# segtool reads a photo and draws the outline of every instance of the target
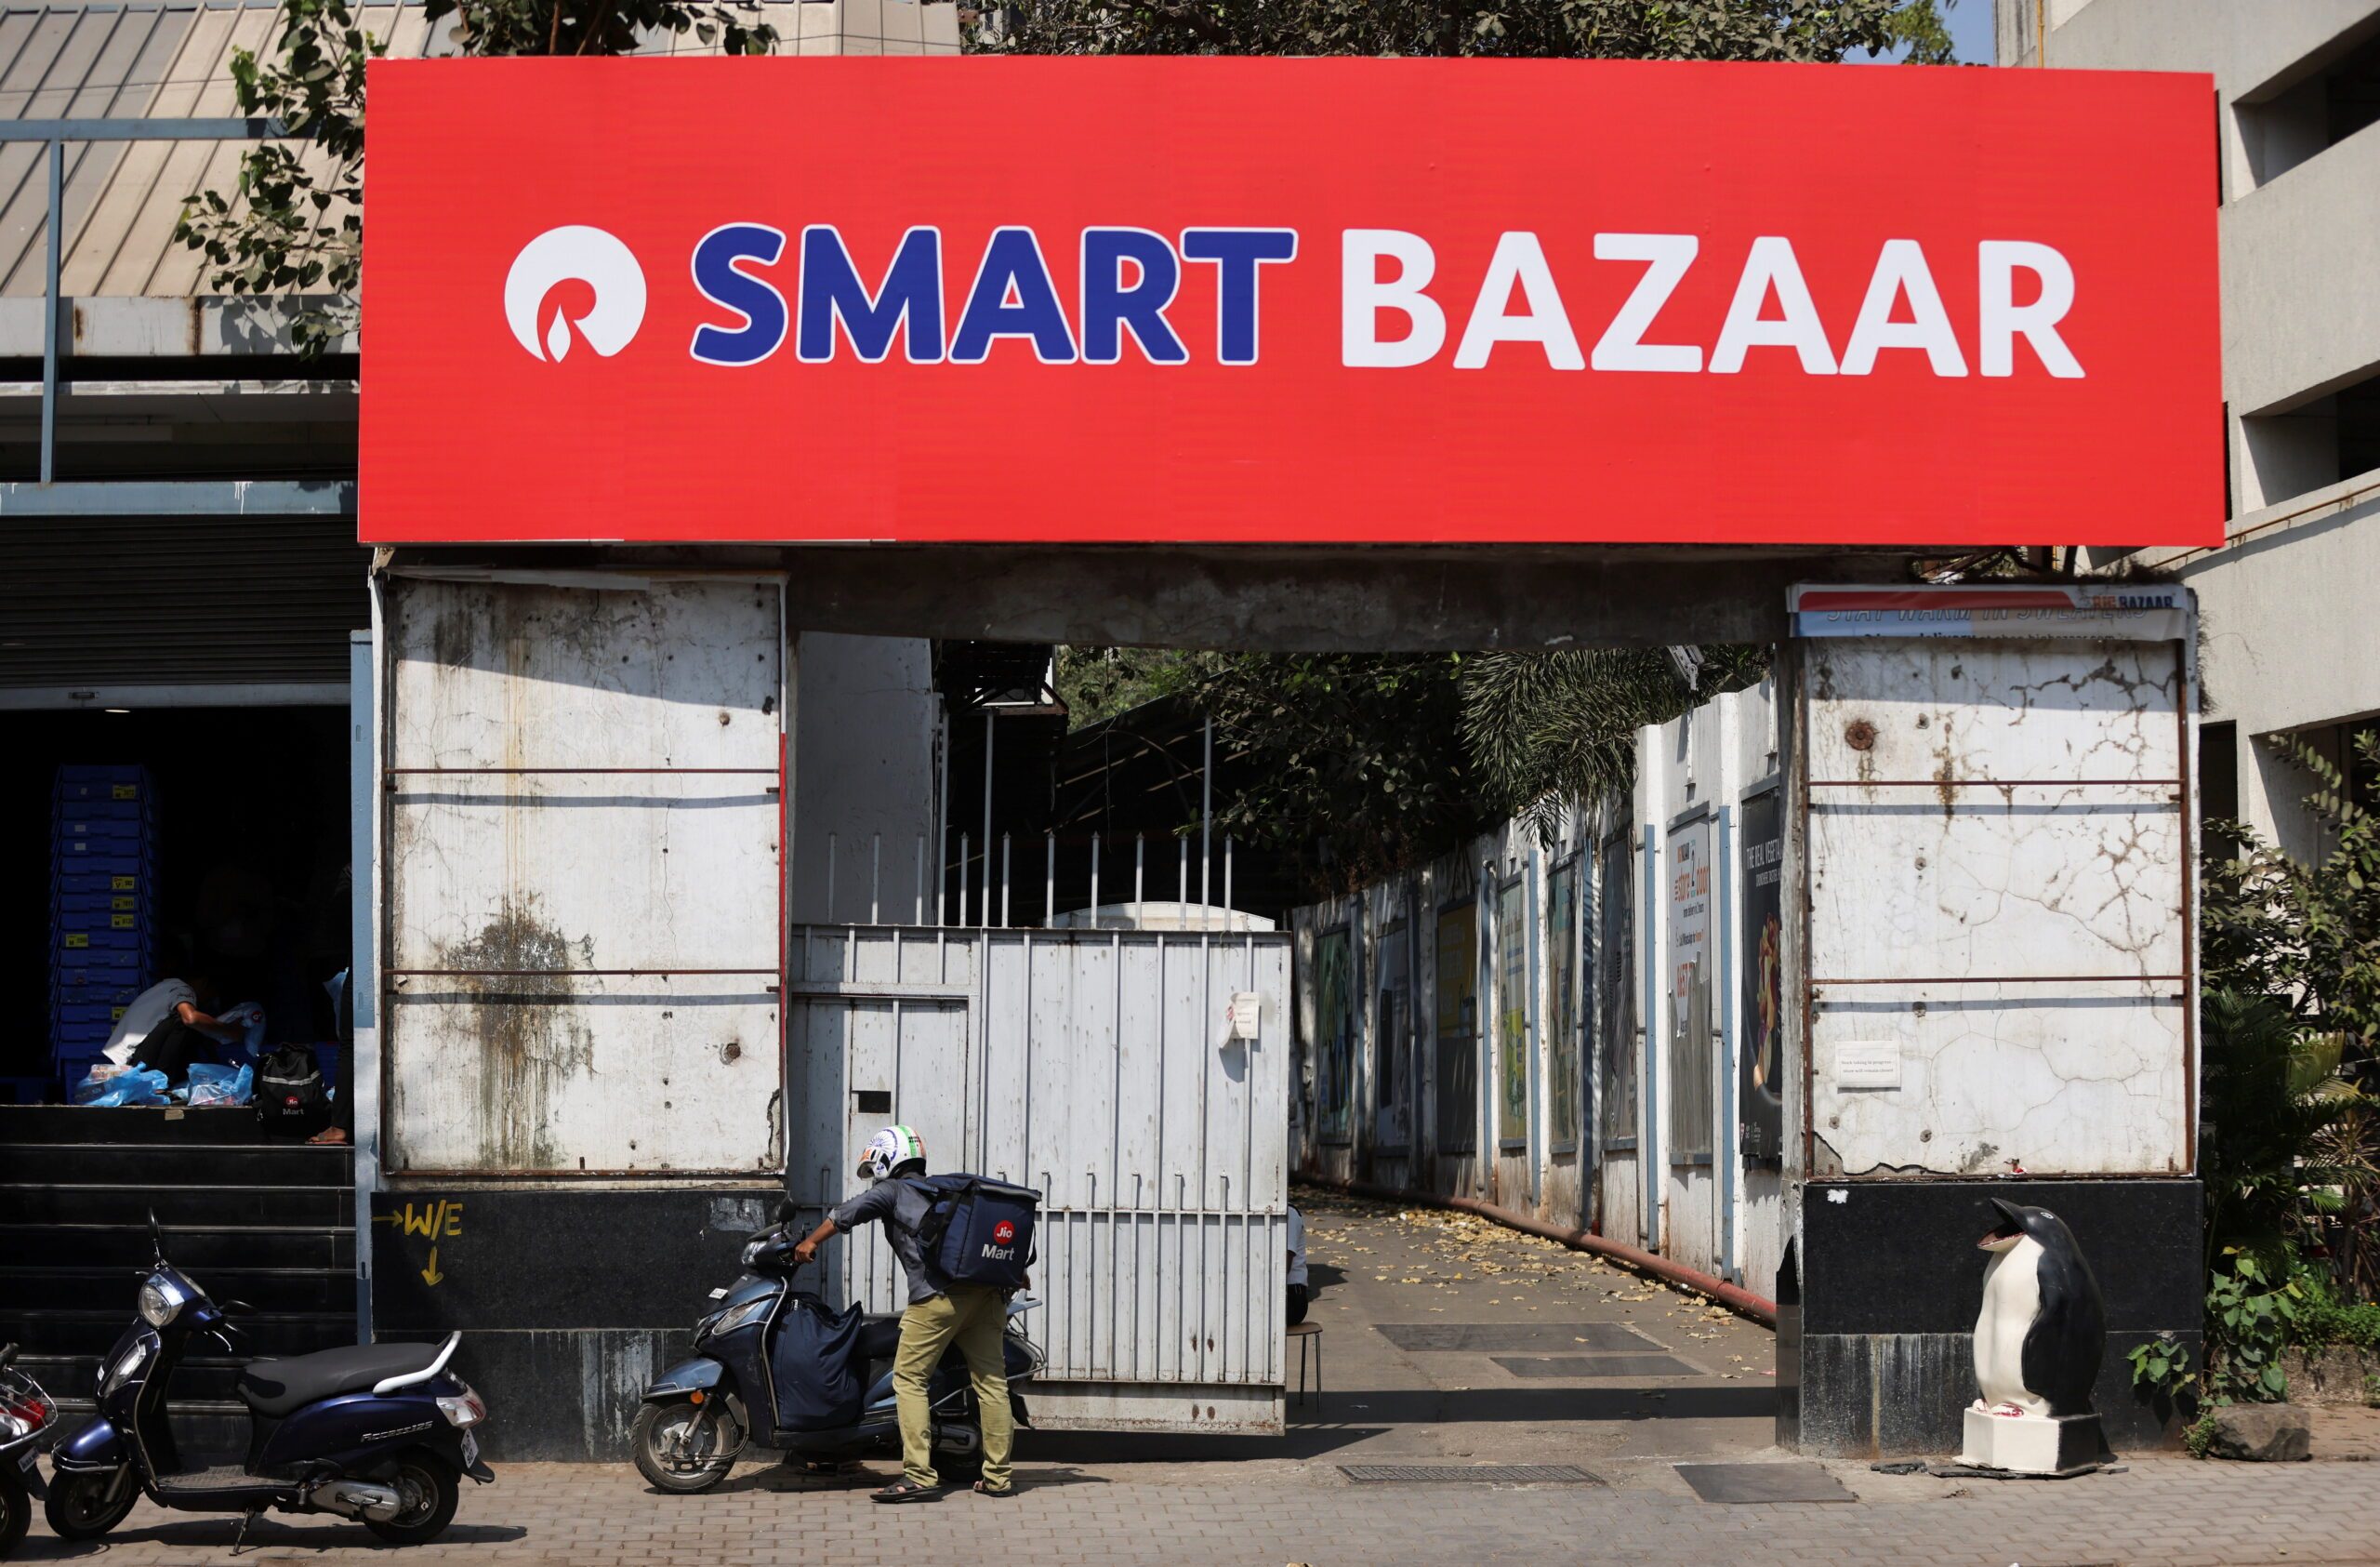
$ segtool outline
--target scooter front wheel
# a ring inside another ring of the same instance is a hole
[[[0,1473],[0,1560],[8,1557],[29,1530],[32,1507],[30,1494],[12,1473]]]
[[[367,1528],[383,1540],[401,1546],[428,1544],[449,1526],[458,1507],[459,1492],[457,1474],[443,1461],[414,1451],[399,1458],[393,1485],[402,1499],[397,1516],[388,1520],[364,1519]]]
[[[139,1493],[128,1469],[121,1468],[112,1472],[73,1471],[58,1474],[49,1488],[44,1512],[52,1531],[62,1539],[76,1541],[96,1539],[109,1533],[129,1513]]]
[[[724,1428],[730,1418],[721,1408],[699,1406],[688,1399],[645,1404],[640,1411],[631,1430],[632,1454],[639,1472],[656,1489],[676,1494],[694,1494],[707,1490],[723,1481],[732,1468],[742,1442],[729,1442]]]

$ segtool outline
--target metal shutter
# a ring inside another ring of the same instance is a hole
[[[369,626],[366,551],[356,543],[352,517],[242,518],[0,518],[0,686],[16,689],[347,683],[349,631]]]

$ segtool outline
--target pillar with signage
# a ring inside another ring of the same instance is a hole
[[[2194,604],[2181,587],[2056,584],[1897,590],[1797,589],[1785,884],[1787,1061],[1783,1154],[1799,1202],[1778,1285],[1780,1441],[1835,1454],[1956,1452],[1976,1388],[1971,1338],[1989,1252],[1977,1243],[2003,1224],[1993,1200],[2056,1213],[2105,1288],[2108,1334],[2094,1400],[2117,1450],[2171,1441],[2170,1414],[2134,1387],[2127,1353],[2164,1336],[2200,1352],[2201,1190],[2198,1178]]]

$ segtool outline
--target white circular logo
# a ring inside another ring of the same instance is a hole
[[[509,270],[504,295],[505,313],[513,335],[532,356],[557,363],[568,352],[575,333],[601,356],[614,356],[629,343],[641,324],[647,299],[645,278],[633,254],[616,236],[598,228],[572,224],[542,232],[522,248]],[[572,281],[584,283],[593,290],[594,305],[574,322],[558,310],[541,331],[540,318],[547,299],[557,285]]]

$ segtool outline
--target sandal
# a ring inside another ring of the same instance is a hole
[[[984,1481],[979,1480],[973,1483],[971,1489],[975,1494],[997,1499],[1005,1499],[1015,1495],[1015,1489],[1013,1485],[998,1488],[992,1488]]]
[[[941,1487],[920,1485],[902,1480],[870,1493],[870,1501],[885,1504],[913,1503],[939,1500],[944,1494]]]

